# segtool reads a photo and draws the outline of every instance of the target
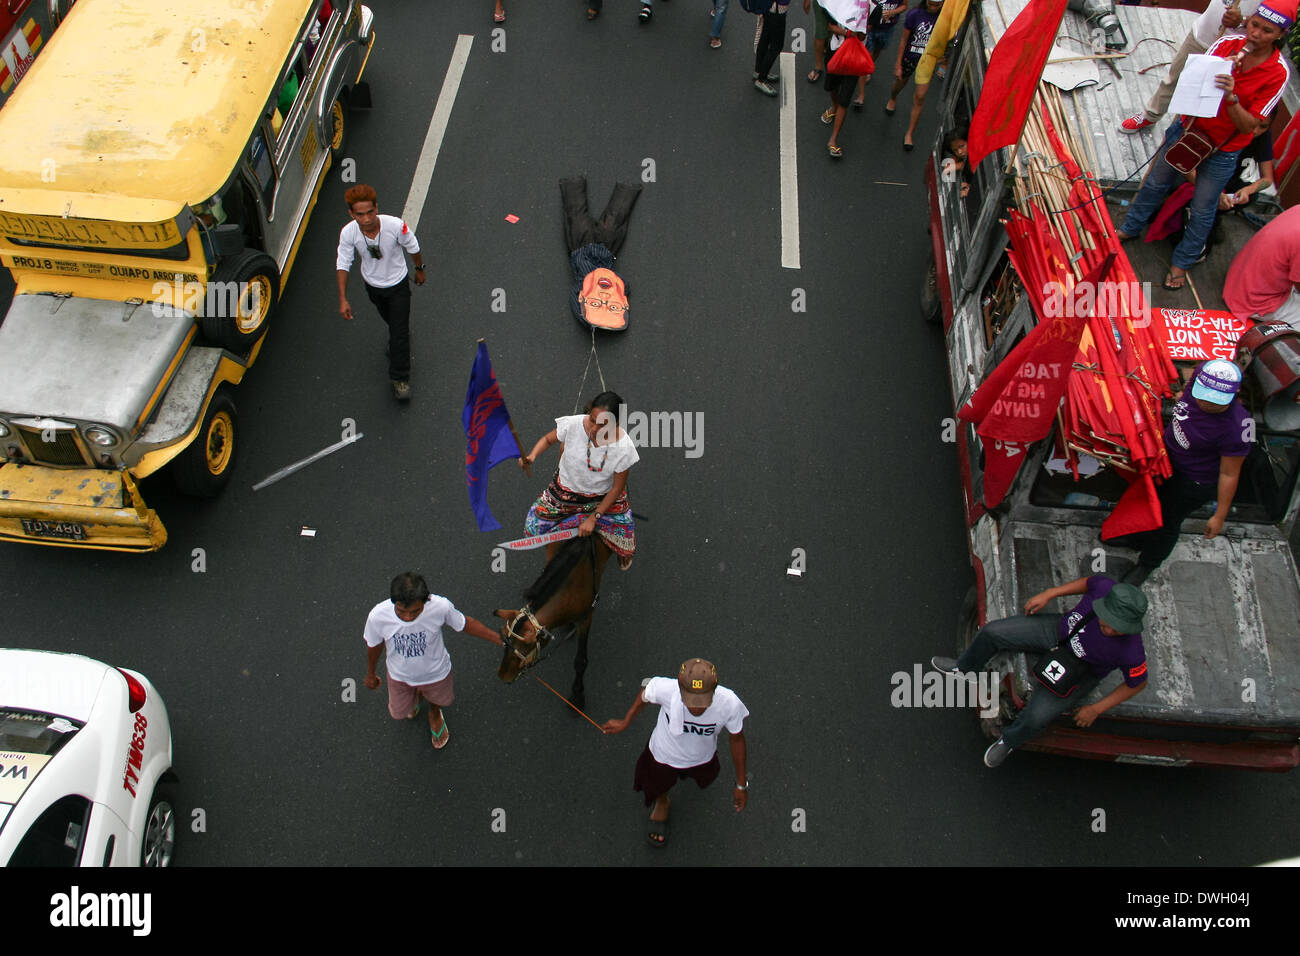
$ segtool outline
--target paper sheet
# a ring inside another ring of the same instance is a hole
[[[1215,76],[1231,74],[1232,64],[1229,60],[1204,54],[1193,54],[1188,57],[1173,94],[1169,109],[1170,114],[1183,114],[1201,117],[1213,117],[1218,113],[1223,97],[1223,91],[1215,85]]]

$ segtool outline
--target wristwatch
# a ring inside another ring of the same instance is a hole
[[[1235,105],[1239,103],[1239,96],[1233,92],[1227,100],[1229,105]]]

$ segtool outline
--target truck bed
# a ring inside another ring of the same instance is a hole
[[[1142,586],[1152,603],[1144,633],[1150,680],[1149,689],[1110,711],[1107,717],[1295,730],[1300,712],[1300,583],[1294,558],[1285,541],[1263,537],[1258,526],[1249,528],[1251,540],[1243,543],[1241,526],[1229,527],[1229,532],[1212,541],[1184,535],[1170,559]],[[1020,602],[1058,583],[1090,573],[1093,550],[1099,547],[1094,526],[1012,519],[1012,553]],[[1106,695],[1120,683],[1118,671],[1103,681],[1093,699]],[[1132,552],[1107,547],[1108,570],[1114,573],[1114,559],[1133,556]],[[1063,599],[1052,610],[1066,612],[1076,599]],[[1015,663],[1022,679],[1028,679],[1022,657]]]

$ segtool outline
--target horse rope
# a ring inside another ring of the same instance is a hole
[[[596,348],[595,335],[595,328],[591,327],[591,347],[581,383],[575,401],[574,414],[577,414],[581,403],[581,399],[586,383],[592,359],[594,356],[596,363],[603,393],[608,390],[605,383]]]
[[[532,676],[544,686],[563,701],[595,727],[603,734],[605,733],[602,727],[575,705],[552,687],[543,679],[534,672]]]

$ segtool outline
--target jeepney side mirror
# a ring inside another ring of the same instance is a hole
[[[215,227],[215,251],[219,257],[224,257],[237,255],[244,249],[244,238],[241,224],[227,223]]]

